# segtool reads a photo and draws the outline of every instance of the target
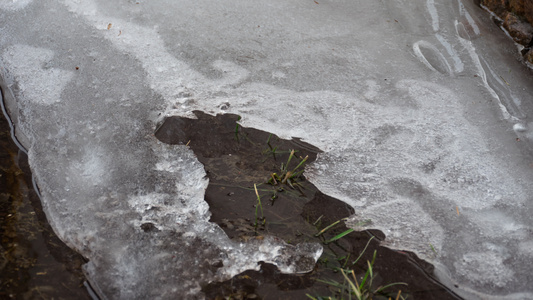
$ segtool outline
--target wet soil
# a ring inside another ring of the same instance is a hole
[[[402,296],[408,299],[461,299],[433,278],[433,266],[409,252],[397,251],[380,246],[380,241],[386,237],[382,232],[375,230],[352,232],[333,242],[326,242],[348,229],[342,221],[318,236],[319,231],[331,224],[353,214],[353,209],[344,203],[322,193],[299,172],[316,159],[319,149],[297,139],[284,140],[270,133],[250,128],[244,128],[238,124],[239,116],[231,114],[212,116],[196,111],[197,120],[170,116],[156,131],[156,137],[163,142],[171,144],[186,144],[192,149],[205,168],[209,181],[205,198],[212,214],[211,221],[219,224],[230,238],[241,241],[266,235],[273,235],[283,239],[288,243],[315,242],[324,244],[324,252],[314,270],[308,274],[294,275],[281,274],[275,266],[262,262],[260,271],[246,271],[225,282],[212,283],[204,287],[203,291],[209,299],[308,299],[307,294],[314,297],[325,296],[342,297],[338,288],[320,281],[336,281],[342,283],[343,279],[340,268],[354,270],[360,281],[368,268],[367,263],[376,252],[373,288],[397,282],[408,284],[390,287],[383,295],[375,295],[374,299],[386,299],[390,296],[395,299],[400,289]],[[298,175],[284,182],[286,170]],[[291,150],[296,150],[288,163]],[[298,166],[307,157],[307,161]]]
[[[83,283],[85,279],[80,267],[85,261],[81,256],[66,246],[55,234],[49,225],[43,212],[40,200],[34,188],[26,154],[18,149],[11,138],[9,124],[2,113],[0,113],[0,299],[91,299]]]

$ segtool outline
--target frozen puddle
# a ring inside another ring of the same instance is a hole
[[[297,137],[325,151],[307,170],[306,176],[322,191],[355,207],[354,221],[372,219],[370,227],[384,231],[388,247],[412,251],[438,266],[438,275],[450,288],[470,299],[533,299],[531,214],[532,146],[531,119],[533,86],[530,71],[507,54],[515,47],[471,2],[430,0],[370,2],[338,1],[297,2],[144,1],[62,0],[44,2],[27,0],[0,4],[0,69],[8,109],[15,124],[18,139],[28,150],[30,162],[42,194],[43,207],[53,228],[66,243],[91,261],[85,266],[90,282],[109,298],[173,298],[176,294],[200,297],[200,284],[225,279],[267,260],[286,272],[307,272],[321,253],[321,246],[310,244],[294,247],[270,238],[243,244],[231,241],[216,224],[209,222],[209,209],[203,195],[208,183],[202,166],[187,147],[162,144],[153,136],[156,126],[167,116],[192,116],[193,109],[211,113],[227,112],[242,115],[241,125],[271,132],[283,138]]]

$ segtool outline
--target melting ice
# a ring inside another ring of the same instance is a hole
[[[435,264],[440,279],[466,298],[525,299],[533,297],[531,269],[533,260],[531,208],[531,145],[532,73],[512,57],[515,46],[489,21],[487,14],[470,2],[433,0],[399,1],[193,1],[26,1],[0,1],[0,70],[8,108],[16,126],[18,138],[28,150],[31,166],[42,194],[43,205],[53,229],[68,244],[90,260],[85,267],[89,279],[101,295],[108,298],[170,298],[177,294],[201,297],[200,284],[225,279],[267,260],[286,272],[304,272],[310,270],[323,249],[313,244],[290,246],[274,238],[243,244],[230,241],[218,226],[209,222],[209,210],[203,196],[207,184],[203,168],[187,147],[160,144],[152,135],[156,126],[167,115],[191,116],[193,109],[210,113],[229,112],[241,115],[243,125],[275,133],[282,138],[299,137],[325,151],[307,171],[307,176],[319,189],[354,206],[357,213],[351,220],[372,219],[370,227],[382,230],[390,247],[409,250]]]

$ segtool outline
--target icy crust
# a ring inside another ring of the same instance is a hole
[[[531,219],[521,213],[531,199],[526,179],[514,176],[502,167],[506,162],[492,154],[484,138],[462,113],[460,99],[454,92],[440,85],[419,80],[400,80],[393,86],[398,94],[396,101],[409,104],[401,107],[383,107],[370,104],[360,99],[343,97],[334,93],[301,93],[284,97],[287,92],[262,86],[260,90],[271,95],[261,97],[274,101],[240,103],[238,99],[226,100],[238,111],[245,111],[243,124],[258,124],[280,134],[304,136],[308,142],[328,149],[315,163],[306,169],[306,176],[321,190],[354,206],[356,214],[349,223],[357,229],[378,228],[388,236],[383,244],[394,248],[414,251],[423,258],[439,263],[456,284],[496,291],[511,286],[523,286],[519,278],[530,278],[529,255],[523,257],[521,244],[530,242]],[[309,135],[291,128],[296,125],[309,131],[322,130],[325,134]],[[468,295],[486,298],[476,292]],[[264,119],[277,121],[265,124]],[[328,99],[327,103],[313,99]],[[375,122],[375,116],[380,116],[380,122]],[[381,86],[383,92],[389,87]]]
[[[93,285],[109,298],[169,298],[179,294],[198,297],[201,283],[223,279],[249,268],[257,268],[257,261],[270,261],[286,272],[307,271],[322,251],[315,245],[288,246],[272,238],[240,244],[229,241],[218,227],[208,222],[208,208],[202,197],[207,183],[201,166],[186,148],[159,144],[152,135],[157,122],[170,115],[190,116],[197,109],[212,113],[232,112],[242,116],[241,124],[274,133],[283,138],[299,137],[325,151],[314,164],[306,167],[306,176],[322,191],[352,205],[357,210],[350,223],[355,228],[378,228],[388,236],[384,243],[394,248],[410,250],[438,265],[440,277],[468,299],[483,298],[529,299],[531,295],[532,242],[530,149],[520,143],[532,140],[530,95],[532,86],[521,70],[506,62],[482,40],[489,35],[469,4],[458,1],[394,1],[358,3],[351,1],[313,4],[278,1],[261,2],[233,1],[224,5],[215,1],[196,1],[194,6],[185,1],[49,1],[51,16],[61,15],[67,25],[57,30],[53,21],[43,19],[42,34],[59,40],[75,27],[74,38],[62,40],[69,50],[44,40],[25,40],[25,27],[15,21],[30,23],[22,14],[1,26],[21,30],[1,52],[1,62],[15,82],[11,85],[18,99],[18,128],[28,139],[30,161],[43,195],[43,204],[53,227],[66,242],[91,260],[85,268]],[[41,3],[28,4],[25,13],[43,13]],[[71,60],[86,63],[73,76]]]
[[[23,96],[27,98],[42,104],[52,104],[61,100],[60,94],[64,87],[73,76],[73,72],[54,68],[50,63],[53,57],[53,51],[24,45],[16,45],[7,48],[3,54],[3,59],[6,64],[6,68],[12,71],[16,75],[15,80],[20,83],[19,88]]]
[[[0,1],[0,10],[7,10],[14,11],[22,9],[33,1],[34,0],[4,0]]]
[[[209,222],[209,209],[203,198],[207,182],[203,168],[188,148],[161,144],[153,135],[155,124],[149,121],[151,114],[161,105],[153,94],[140,92],[147,89],[142,84],[127,86],[128,82],[113,80],[115,90],[105,87],[93,95],[90,84],[99,87],[102,77],[76,74],[53,64],[65,62],[50,49],[15,43],[0,53],[2,72],[10,75],[9,89],[13,90],[18,103],[9,103],[19,117],[15,126],[27,139],[23,146],[28,147],[29,159],[42,195],[43,207],[51,225],[62,240],[89,259],[85,269],[92,284],[103,298],[119,299],[174,298],[178,295],[193,298],[201,298],[200,286],[216,280],[226,280],[239,273],[251,269],[259,269],[258,261],[275,264],[281,272],[292,273],[309,272],[322,252],[322,246],[314,244],[289,245],[278,239],[267,237],[245,243],[232,242],[217,225]],[[134,96],[150,101],[131,100],[123,94],[123,89],[131,89],[139,94]],[[136,102],[135,109],[127,110]],[[127,78],[135,81],[135,76]]]
[[[323,248],[317,244],[289,245],[280,240],[270,237],[245,243],[237,243],[230,240],[216,224],[209,222],[209,208],[203,197],[208,183],[202,166],[187,147],[162,144],[153,138],[150,142],[155,159],[153,171],[143,174],[148,178],[156,178],[156,186],[148,187],[153,192],[137,191],[129,192],[121,188],[94,199],[84,199],[83,203],[61,199],[45,202],[45,209],[53,227],[60,237],[90,260],[85,267],[89,280],[103,298],[117,299],[170,298],[181,295],[193,298],[201,296],[201,285],[214,281],[226,280],[246,270],[259,268],[258,262],[262,261],[274,264],[284,273],[301,273],[311,271]],[[107,172],[106,166],[96,162],[94,157],[87,157],[72,166],[79,172],[90,169],[89,165]],[[65,193],[57,190],[46,181],[39,179],[38,183],[44,199],[51,199]],[[46,157],[38,154],[33,147],[30,151],[30,160],[33,164],[42,166],[50,163]],[[82,173],[86,182],[99,182],[100,173]],[[36,178],[47,178],[50,171],[36,170]],[[105,157],[105,149],[97,149],[100,156]]]

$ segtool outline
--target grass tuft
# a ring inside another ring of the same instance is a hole
[[[300,190],[297,186],[297,179],[303,174],[304,170],[302,167],[308,159],[308,155],[307,157],[301,159],[297,166],[292,169],[289,169],[289,165],[291,161],[295,157],[295,150],[291,150],[289,157],[286,163],[281,163],[280,169],[280,173],[275,172],[271,173],[270,177],[267,182],[272,185],[286,184],[290,186],[291,188]]]

